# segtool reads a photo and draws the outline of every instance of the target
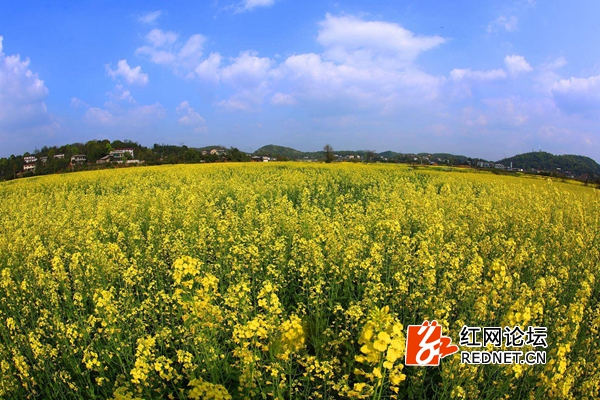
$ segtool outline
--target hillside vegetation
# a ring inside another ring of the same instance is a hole
[[[512,162],[513,168],[522,168],[526,170],[535,169],[552,172],[556,172],[559,168],[562,171],[569,171],[576,176],[587,174],[600,175],[600,165],[595,161],[588,157],[577,155],[556,155],[546,152],[529,152],[497,161],[507,166]]]

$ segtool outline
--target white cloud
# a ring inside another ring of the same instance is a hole
[[[199,34],[197,39],[190,38],[188,42],[191,54],[196,58],[188,63],[180,61],[186,54],[175,34],[154,29],[146,38],[148,45],[138,48],[137,52],[150,55],[154,62],[173,65],[188,78],[196,77],[206,82],[223,85],[230,90],[230,94],[214,103],[219,107],[231,110],[257,110],[267,99],[273,104],[290,104],[301,99],[331,100],[336,99],[345,104],[353,103],[355,107],[375,107],[386,110],[394,104],[414,104],[435,99],[445,78],[432,76],[422,72],[416,64],[417,57],[423,52],[434,48],[445,42],[444,38],[437,36],[419,36],[396,24],[383,21],[368,21],[352,16],[333,16],[328,13],[320,23],[317,40],[325,48],[321,54],[309,53],[292,55],[280,63],[269,57],[262,57],[252,51],[243,51],[236,57],[227,59],[216,51],[203,59],[199,58],[206,39]],[[293,97],[288,97],[282,93],[293,93]]]
[[[219,68],[221,61],[221,57],[219,53],[211,53],[209,57],[205,60],[200,63],[194,70],[198,77],[209,82],[218,83],[220,79],[219,72]]]
[[[107,93],[107,94],[111,100],[121,101],[125,101],[133,104],[135,101],[132,96],[129,90],[125,90],[122,85],[116,85],[114,90],[110,92]]]
[[[266,79],[273,64],[271,59],[264,57],[258,57],[256,52],[246,51],[237,56],[230,65],[221,69],[220,74],[220,79],[222,82],[235,87],[256,87],[261,85]]]
[[[205,120],[196,112],[190,106],[188,101],[182,101],[176,109],[177,114],[184,114],[178,121],[180,125],[189,126],[194,128],[194,132],[198,132],[197,133],[206,131]]]
[[[275,70],[273,69],[274,61],[265,57],[259,57],[256,52],[248,51],[240,53],[238,57],[232,58],[230,64],[223,67],[220,66],[222,58],[220,54],[213,53],[195,68],[194,72],[200,79],[214,83],[223,83],[236,91],[229,99],[219,101],[215,103],[219,107],[231,110],[250,110],[261,104],[265,96],[270,92],[270,88]]]
[[[366,21],[353,16],[333,16],[328,13],[321,23],[317,41],[325,47],[322,54],[311,53],[299,54],[290,56],[271,72],[275,87],[281,87],[280,92],[294,92],[294,99],[335,100],[342,106],[365,108],[374,107],[386,112],[400,104],[411,105],[433,100],[438,96],[438,91],[444,79],[424,73],[415,63],[417,56],[423,52],[434,48],[445,42],[444,38],[437,36],[418,36],[396,24],[383,21]],[[274,104],[284,99],[280,97],[272,98]]]
[[[416,36],[411,32],[396,24],[382,21],[367,21],[351,16],[333,16],[327,13],[325,20],[320,22],[321,27],[317,41],[326,48],[324,55],[327,59],[340,63],[360,67],[369,67],[375,63],[384,68],[397,68],[405,66],[414,61],[421,52],[434,48],[445,42],[445,39],[439,36]]]
[[[237,98],[234,95],[234,97],[224,100],[219,101],[215,103],[218,107],[232,111],[248,111],[252,108],[250,104],[242,99]]]
[[[559,69],[565,66],[567,63],[566,59],[563,57],[559,57],[557,58],[549,61],[543,64],[542,67],[545,70],[554,70]]]
[[[176,33],[167,31],[166,33],[159,29],[152,29],[146,36],[146,40],[154,47],[160,47],[170,45],[176,42],[178,37]]]
[[[185,44],[178,53],[177,57],[180,62],[185,63],[189,63],[190,67],[194,68],[193,67],[198,64],[199,60],[203,53],[203,47],[206,40],[205,36],[198,34],[196,34],[191,36]]]
[[[568,113],[579,114],[586,114],[593,113],[597,115],[600,110],[600,75],[584,78],[578,78],[572,77],[569,79],[563,79],[555,83],[551,91],[556,105],[562,110]]]
[[[456,82],[468,80],[484,82],[482,81],[491,81],[503,79],[507,77],[507,75],[505,71],[501,69],[498,69],[483,71],[476,70],[474,71],[469,68],[465,69],[453,69],[450,73],[450,78]]]
[[[517,30],[518,20],[517,16],[504,17],[506,16],[501,16],[488,24],[487,28],[487,32],[490,33],[498,32],[500,30],[504,30],[508,32],[513,32]]]
[[[539,71],[537,75],[533,78],[536,83],[535,88],[538,92],[541,92],[547,95],[552,95],[552,90],[555,84],[559,81],[561,77],[556,71],[566,65],[568,63],[564,57],[560,57],[555,59],[550,60],[542,64],[538,69]]]
[[[3,37],[0,35],[0,133],[32,128],[50,124],[50,117],[47,111],[45,100],[49,92],[43,81],[33,72],[29,69],[30,59],[21,60],[20,54],[6,56],[3,52]]]
[[[190,36],[186,42],[182,43],[178,41],[178,34],[168,31],[165,32],[159,29],[153,29],[145,37],[147,44],[136,49],[136,54],[148,55],[153,63],[166,65],[170,65],[178,70],[182,69],[188,72],[198,65],[203,54],[203,49],[206,39],[203,35],[197,34]]]
[[[87,109],[82,118],[82,121],[92,126],[103,127],[117,127],[125,129],[151,126],[166,116],[165,108],[159,103],[148,105],[125,107],[113,107],[110,111],[96,107],[91,107]]]
[[[235,10],[238,12],[248,11],[261,7],[268,7],[272,6],[275,2],[275,0],[243,0],[239,7]]]
[[[115,125],[115,119],[113,115],[109,111],[105,110],[95,107],[90,107],[85,113],[82,119],[84,122],[95,125]]]
[[[512,55],[507,55],[504,59],[505,64],[507,69],[511,75],[515,76],[521,73],[526,72],[531,72],[533,69],[530,64],[526,61],[524,57],[519,55],[514,54]]]
[[[170,64],[175,61],[176,57],[172,50],[173,45],[177,39],[177,35],[172,32],[164,32],[159,29],[154,29],[146,35],[146,40],[150,45],[140,47],[136,50],[136,54],[148,55],[153,63],[160,64]]]
[[[454,96],[472,96],[471,88],[474,86],[504,79],[508,76],[503,69],[484,70],[486,71],[476,70],[471,70],[470,68],[462,69],[454,68],[449,75],[450,80],[453,84],[452,88]]]
[[[130,67],[125,59],[118,61],[117,67],[116,71],[111,69],[110,65],[105,65],[106,70],[109,75],[114,79],[121,77],[129,84],[136,84],[142,86],[146,85],[149,80],[148,75],[142,72],[141,71],[141,65],[134,68]]]
[[[162,15],[162,11],[158,10],[156,11],[147,13],[139,17],[138,20],[139,22],[147,24],[151,24],[157,21],[160,16]]]

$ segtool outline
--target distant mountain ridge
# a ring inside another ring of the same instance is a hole
[[[427,158],[433,162],[450,160],[452,164],[466,164],[473,159],[460,155],[455,155],[447,153],[401,153],[388,150],[374,154],[378,157],[390,161],[408,162],[414,161],[414,157]],[[308,152],[300,151],[292,148],[270,144],[262,147],[253,152],[252,155],[259,156],[284,157],[293,160],[297,160],[306,158],[313,159],[324,158],[324,151]],[[342,156],[357,155],[364,156],[368,150],[334,150],[335,155]]]
[[[512,163],[513,168],[521,168],[525,170],[535,169],[552,172],[559,170],[563,172],[571,172],[573,175],[578,176],[590,173],[596,175],[600,174],[600,165],[594,160],[588,157],[579,155],[556,155],[546,152],[529,152],[502,159],[496,162],[509,166]]]

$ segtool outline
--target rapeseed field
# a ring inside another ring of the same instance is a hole
[[[19,180],[0,184],[0,398],[228,399],[453,398],[593,399],[600,397],[600,191],[579,185],[547,180],[380,165],[257,164],[184,165],[85,172]],[[425,320],[435,320],[456,344],[462,326],[547,326],[547,360],[545,364],[468,365],[456,354],[442,360],[439,367],[404,366],[407,325],[420,325]]]

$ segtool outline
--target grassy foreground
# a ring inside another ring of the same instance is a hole
[[[313,165],[287,163],[166,166],[48,176],[0,184],[0,398],[180,398],[184,399],[273,398],[596,398],[600,397],[600,282],[600,191],[572,184],[484,174],[418,170],[392,165]],[[547,365],[462,365],[457,354],[442,360],[440,367],[404,367],[405,326],[418,323],[435,318],[456,343],[461,326],[535,325],[548,327]]]

